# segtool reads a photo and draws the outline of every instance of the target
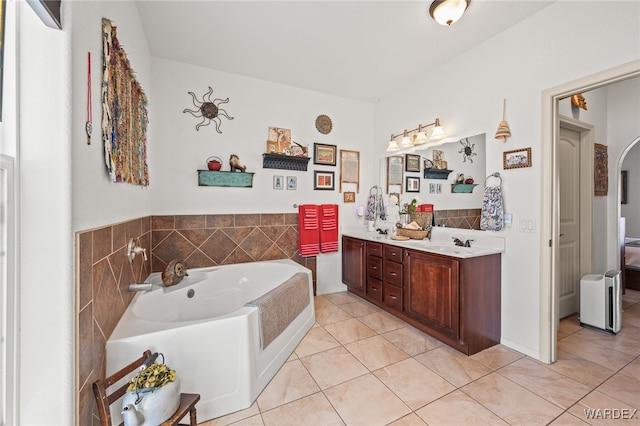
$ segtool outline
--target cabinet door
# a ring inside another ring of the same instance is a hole
[[[457,260],[451,259],[411,250],[405,250],[404,293],[404,313],[444,336],[457,340],[459,336],[460,311],[459,306],[459,265]]]
[[[350,289],[360,293],[364,293],[365,279],[365,241],[349,237],[343,237],[342,242],[342,282],[347,285]]]

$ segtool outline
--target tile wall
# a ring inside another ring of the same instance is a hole
[[[150,272],[160,272],[171,259],[182,259],[191,268],[265,260],[289,258],[309,268],[313,273],[315,290],[316,257],[303,258],[298,255],[297,244],[297,213],[287,214],[197,215],[154,216],[129,221],[97,229],[79,232],[76,236],[77,284],[77,350],[79,410],[77,423],[84,426],[100,425],[91,383],[105,375],[105,343],[133,297],[127,288],[128,284],[144,280]],[[149,255],[146,262],[138,255],[130,265],[125,255],[128,238],[136,238]]]
[[[461,209],[457,210],[438,210],[434,211],[435,222],[437,226],[442,226],[465,229],[480,229],[480,225],[481,209]]]

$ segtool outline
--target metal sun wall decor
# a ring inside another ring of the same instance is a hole
[[[136,78],[125,51],[121,46],[116,36],[116,28],[109,19],[102,18],[103,57],[102,100],[102,137],[104,146],[105,162],[111,179],[115,182],[125,182],[146,187],[149,183],[148,170],[146,159],[146,134],[148,122],[147,109],[147,98]]]
[[[183,110],[183,113],[189,113],[195,117],[202,118],[202,121],[196,125],[197,132],[201,126],[207,126],[212,122],[214,122],[217,133],[223,133],[220,129],[221,121],[220,116],[223,116],[230,120],[234,120],[234,117],[230,117],[226,111],[220,107],[221,104],[225,104],[229,102],[229,98],[223,99],[216,98],[211,100],[213,89],[209,85],[208,92],[203,95],[202,101],[199,101],[193,92],[188,92],[192,97],[193,104],[199,109],[193,110],[187,108]]]
[[[473,156],[477,156],[477,153],[474,152],[475,144],[470,142],[468,138],[464,138],[464,143],[462,139],[458,142],[464,147],[459,151],[457,152],[462,153],[463,153],[463,162],[466,162],[467,158],[472,164],[473,162]]]

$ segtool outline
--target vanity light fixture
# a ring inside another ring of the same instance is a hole
[[[471,0],[434,0],[429,9],[430,16],[439,24],[449,26],[460,19],[468,7]]]
[[[431,141],[437,141],[447,137],[440,123],[439,118],[436,118],[434,122],[427,124],[421,124],[415,129],[409,130],[405,130],[401,133],[394,135],[393,133],[391,136],[386,149],[387,152],[392,152],[401,149],[410,148],[414,146],[426,144]],[[431,126],[433,126],[433,130],[429,136],[427,136],[426,129]],[[396,143],[396,139],[402,136],[402,140],[400,144]]]

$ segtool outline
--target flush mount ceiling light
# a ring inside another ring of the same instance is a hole
[[[430,16],[439,24],[449,26],[459,20],[466,10],[471,0],[434,0],[430,7],[429,12]]]

